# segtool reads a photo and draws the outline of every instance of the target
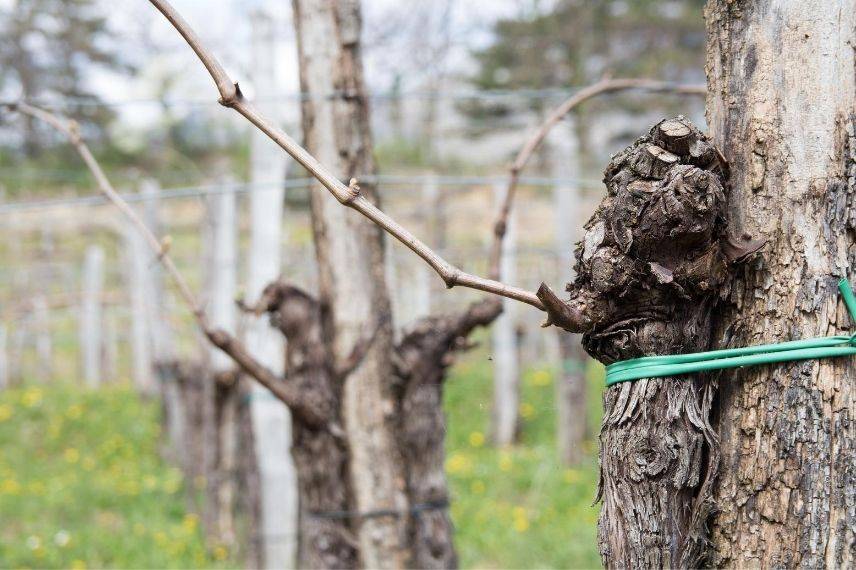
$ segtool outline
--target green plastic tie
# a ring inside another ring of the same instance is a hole
[[[606,366],[606,385],[610,386],[615,384],[639,379],[681,375],[697,372],[783,362],[856,355],[856,334],[815,338],[741,348],[675,355],[645,357],[617,362]],[[841,295],[850,315],[852,324],[856,324],[856,298],[847,279],[841,279],[838,284]]]

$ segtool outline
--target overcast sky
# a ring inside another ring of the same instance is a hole
[[[444,33],[451,39],[445,68],[452,73],[465,71],[470,64],[469,55],[472,49],[489,43],[491,25],[497,19],[536,9],[545,10],[550,0],[363,0],[366,79],[371,91],[384,91],[390,88],[396,75],[400,75],[404,91],[424,87],[429,47],[443,44]],[[104,99],[110,101],[130,101],[155,98],[164,77],[171,76],[180,78],[169,90],[170,99],[201,100],[213,97],[210,83],[201,66],[177,34],[146,0],[102,0],[111,27],[118,35],[118,48],[139,66],[135,77],[120,77],[111,73],[93,72],[92,81]],[[249,13],[255,9],[265,10],[277,28],[276,55],[279,62],[270,92],[295,94],[298,90],[294,35],[291,25],[291,2],[287,0],[173,0],[173,4],[186,18],[250,95],[255,89],[249,76],[251,37]],[[145,122],[151,114],[139,103],[130,114],[122,107],[122,115],[134,122]]]

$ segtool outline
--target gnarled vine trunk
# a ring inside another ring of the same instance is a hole
[[[742,272],[716,330],[721,346],[740,346],[853,332],[854,327],[835,289],[840,277],[854,278],[856,230],[856,76],[853,69],[856,40],[856,2],[848,0],[758,2],[710,0],[706,9],[708,40],[708,120],[712,136],[732,167],[732,188],[726,212],[740,230],[756,233],[769,240],[763,255]],[[842,568],[856,564],[856,423],[853,412],[856,363],[851,357],[787,363],[723,372],[717,405],[722,464],[715,495],[718,508],[712,523],[713,562],[719,566]]]
[[[647,355],[687,353],[711,348],[712,316],[722,291],[728,287],[732,266],[756,245],[732,239],[725,216],[727,168],[714,147],[690,122],[681,117],[661,122],[631,146],[613,157],[605,172],[607,196],[585,226],[585,236],[576,251],[576,280],[569,286],[570,302],[556,305],[562,314],[550,318],[571,332],[584,332],[583,343],[588,353],[606,363]],[[709,418],[714,386],[702,376],[647,379],[611,386],[605,393],[601,437],[599,498],[604,502],[599,522],[599,543],[604,565],[617,568],[682,567],[696,566],[704,554],[704,524],[711,507],[711,481],[716,472],[717,442]]]

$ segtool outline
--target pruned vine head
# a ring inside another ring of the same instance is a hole
[[[727,186],[727,163],[709,140],[687,119],[679,117],[662,121],[625,150],[613,156],[604,173],[607,194],[585,227],[584,237],[576,247],[575,281],[567,287],[571,299],[558,307],[544,287],[539,293],[553,322],[573,332],[583,332],[586,351],[605,362],[707,345],[709,333],[709,313],[728,281],[732,266],[764,243],[745,238],[731,238],[725,214]]]

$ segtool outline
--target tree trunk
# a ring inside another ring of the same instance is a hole
[[[763,256],[742,272],[716,330],[721,346],[741,346],[853,332],[854,327],[835,288],[840,277],[854,277],[856,215],[856,87],[853,50],[856,43],[856,2],[852,0],[737,2],[710,0],[706,9],[708,40],[708,121],[713,137],[730,163],[733,183],[727,210],[737,229],[766,237],[768,244]],[[722,566],[844,568],[856,563],[856,424],[853,414],[856,362],[849,358],[804,361],[724,372],[717,406],[722,466],[716,493],[717,511],[712,523],[713,563]]]
[[[402,462],[394,443],[394,423],[390,417],[392,407],[392,336],[390,303],[385,284],[382,233],[374,224],[339,204],[328,192],[321,190],[312,192],[311,202],[314,239],[319,269],[319,289],[323,338],[329,361],[338,369],[366,337],[372,338],[359,364],[344,378],[343,417],[350,455],[350,479],[358,511],[400,511],[408,508]],[[345,179],[374,174],[367,100],[363,81],[360,48],[361,17],[358,1],[294,0],[294,20],[297,33],[301,89],[308,95],[301,108],[305,147],[321,162]],[[401,568],[409,560],[409,547],[404,541],[407,518],[395,515],[364,517],[359,521],[358,536],[361,564],[371,568]],[[368,199],[378,201],[375,189],[365,186],[361,190]]]
[[[295,566],[297,551],[297,478],[290,450],[292,425],[289,409],[257,383],[253,383],[248,389],[250,413],[253,425],[252,433],[258,472],[260,504],[260,521],[257,532],[263,554],[264,568],[290,568]],[[258,129],[252,129],[250,142],[251,180],[254,189],[250,195],[250,244],[247,293],[251,298],[258,298],[267,284],[277,278],[281,270],[284,191],[283,183],[286,172],[286,155]],[[253,79],[263,112],[279,123],[280,117],[277,105],[266,102],[277,95],[275,70],[278,65],[275,46],[275,30],[270,16],[261,11],[252,13],[253,39]],[[284,370],[284,353],[281,335],[270,328],[266,320],[255,316],[247,325],[246,342],[260,362],[278,374]]]
[[[579,239],[579,227],[582,220],[581,212],[583,201],[578,181],[580,177],[580,146],[577,139],[576,122],[571,118],[567,118],[568,125],[552,130],[549,136],[549,165],[554,178],[568,180],[554,186],[555,225],[555,244],[561,281],[570,282],[573,276],[572,250],[568,246]],[[577,465],[583,457],[582,445],[589,436],[585,364],[586,360],[579,336],[557,328],[559,345],[560,365],[556,386],[557,422],[557,440],[560,458],[567,465]]]
[[[631,146],[613,157],[604,174],[608,194],[585,227],[585,236],[575,251],[577,274],[561,317],[547,312],[568,331],[583,332],[585,350],[605,363],[642,356],[694,352],[710,348],[711,318],[722,288],[727,287],[730,268],[752,248],[730,239],[725,212],[724,168],[715,149],[691,123],[680,118],[661,122]],[[647,379],[612,386],[605,393],[601,436],[599,497],[603,502],[599,523],[599,544],[604,564],[609,567],[685,567],[697,565],[704,553],[704,524],[711,505],[710,481],[715,474],[717,449],[715,435],[708,421],[713,386],[700,376]]]

